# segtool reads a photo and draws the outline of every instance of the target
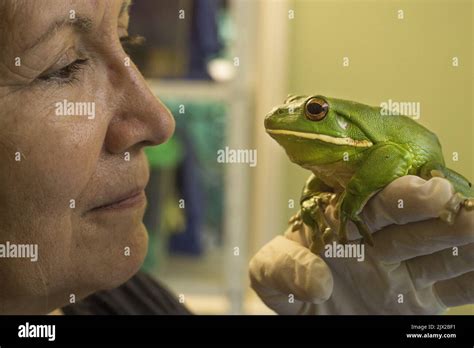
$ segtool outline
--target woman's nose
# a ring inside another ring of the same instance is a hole
[[[105,139],[105,147],[111,153],[117,154],[132,149],[156,145],[166,142],[174,132],[175,124],[174,119],[169,111],[157,97],[155,97],[147,85],[145,80],[136,67],[132,64],[129,66],[123,66],[116,67],[109,73],[109,78],[112,91],[109,96],[113,101],[112,105],[114,105],[113,116],[108,126],[107,133]]]

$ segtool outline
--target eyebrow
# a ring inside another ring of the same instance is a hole
[[[26,49],[25,52],[48,40],[53,36],[59,31],[66,27],[72,27],[78,31],[85,33],[89,33],[93,26],[93,22],[89,17],[78,16],[73,19],[64,19],[56,21],[47,29],[45,33]],[[132,5],[132,0],[123,0],[119,13],[119,17],[129,12],[130,8]]]
[[[130,8],[132,5],[132,0],[124,0],[122,4],[120,9],[119,16],[120,17],[124,14],[129,12]]]
[[[72,27],[81,32],[87,33],[91,31],[92,27],[92,21],[90,18],[79,16],[75,17],[77,18],[71,19],[64,19],[56,21],[48,28],[44,34],[33,42],[25,51],[27,51],[52,38],[56,33],[66,27]]]

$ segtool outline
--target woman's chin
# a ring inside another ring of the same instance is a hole
[[[104,256],[89,265],[95,269],[88,271],[91,282],[87,282],[90,288],[96,290],[105,290],[114,288],[119,286],[125,282],[138,272],[143,263],[147,253],[148,247],[148,234],[144,225],[140,224],[135,230],[129,234],[130,239],[120,247],[116,248],[113,253],[104,249]],[[112,240],[109,245],[116,245]]]

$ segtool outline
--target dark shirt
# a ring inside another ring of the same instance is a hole
[[[151,315],[187,315],[192,314],[188,309],[178,302],[174,296],[154,279],[148,275],[142,272],[138,272],[124,284],[114,289],[97,292],[78,302],[62,308],[63,313],[67,315],[142,315],[146,314]]]

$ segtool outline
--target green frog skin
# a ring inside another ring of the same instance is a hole
[[[366,244],[373,245],[373,240],[366,225],[359,215],[367,201],[376,193],[394,180],[405,175],[416,175],[427,180],[433,177],[442,177],[450,181],[457,193],[447,205],[446,210],[440,213],[440,218],[451,224],[457,212],[463,207],[470,210],[474,209],[474,196],[471,183],[460,174],[446,167],[440,143],[436,135],[407,116],[383,116],[381,107],[374,107],[350,101],[315,95],[313,96],[289,96],[283,105],[275,107],[265,118],[266,132],[284,148],[290,160],[313,173],[304,186],[300,202],[301,208],[297,215],[290,219],[295,231],[303,222],[313,229],[313,242],[311,249],[316,252],[333,238],[334,234],[324,217],[324,209],[332,199],[337,199],[337,210],[340,223],[336,239],[341,243],[347,243],[347,221],[353,221]]]

